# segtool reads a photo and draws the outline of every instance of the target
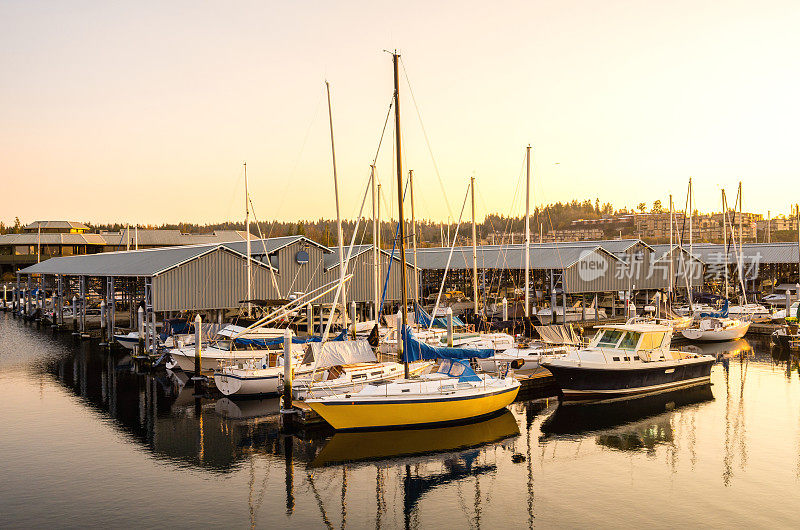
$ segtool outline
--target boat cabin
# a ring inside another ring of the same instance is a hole
[[[601,352],[608,362],[638,361],[655,361],[671,359],[670,349],[672,333],[672,328],[663,325],[639,323],[639,324],[603,325],[592,340],[587,350]]]

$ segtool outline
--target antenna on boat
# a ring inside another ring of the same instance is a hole
[[[398,69],[399,55],[396,50],[392,54],[393,61],[395,117],[396,160],[397,178],[398,206],[399,221],[398,219],[401,269],[401,319],[400,340],[398,340],[398,352],[404,363],[404,378],[409,379],[409,366],[404,354],[405,349],[404,338],[405,329],[407,325],[407,306],[408,302],[406,260],[405,253],[405,236],[403,206],[403,186],[402,153],[399,90],[399,78]]]

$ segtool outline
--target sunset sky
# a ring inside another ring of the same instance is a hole
[[[0,221],[47,219],[129,223],[212,222],[243,218],[242,161],[247,162],[251,193],[259,220],[333,217],[335,213],[324,80],[330,81],[343,215],[352,218],[357,212],[392,94],[391,48],[399,50],[417,106],[413,103],[405,77],[401,83],[405,168],[415,170],[418,217],[441,219],[458,214],[470,175],[477,178],[479,216],[489,211],[510,215],[524,212],[521,181],[525,144],[534,146],[535,204],[598,197],[619,207],[675,196],[676,204],[684,204],[688,176],[694,176],[696,205],[702,211],[718,210],[723,185],[733,197],[738,180],[743,180],[745,210],[778,214],[800,199],[800,1],[664,1],[385,2],[198,2],[7,1],[0,3],[0,176],[3,193]],[[395,210],[392,127],[388,128],[378,163],[387,209]],[[417,111],[430,141],[431,158]]]

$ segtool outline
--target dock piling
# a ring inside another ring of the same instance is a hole
[[[143,307],[139,306],[137,313],[138,335],[138,348],[140,355],[144,350],[144,336],[145,338],[144,329],[144,311]]]
[[[201,339],[202,319],[200,315],[198,314],[195,319],[194,323],[195,327],[195,351],[194,374],[194,379],[199,380],[201,373]]]
[[[504,322],[508,322],[508,301],[506,297],[505,296],[502,300],[502,318]]]
[[[447,334],[447,347],[453,347],[453,315],[452,308],[448,307],[446,310]]]
[[[108,343],[105,342],[106,320],[107,316],[105,300],[101,300],[100,305],[100,318],[101,340],[98,346],[106,346]]]
[[[351,338],[354,340],[356,339],[356,302],[351,300],[350,307],[350,322],[352,326]]]
[[[287,328],[284,333],[284,339],[283,344],[284,348],[283,359],[284,366],[283,387],[283,395],[281,412],[284,428],[290,431],[293,421],[293,417],[294,413],[292,401],[293,358],[292,357],[292,338],[291,331]]]
[[[77,297],[73,294],[71,306],[72,316],[72,321],[73,335],[78,335],[78,327],[77,304]]]

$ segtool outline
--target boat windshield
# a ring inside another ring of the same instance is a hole
[[[598,347],[616,347],[616,345],[619,341],[620,336],[622,335],[622,331],[614,329],[607,329],[602,331],[602,335],[599,340],[597,344]]]
[[[628,331],[623,337],[619,345],[620,349],[630,350],[634,350],[639,341],[641,333],[637,332]]]
[[[446,374],[452,377],[458,377],[462,375],[465,371],[465,367],[462,363],[458,362],[454,362],[448,359],[441,360],[441,362],[437,371],[442,374]]]
[[[230,351],[232,342],[231,340],[219,340],[219,339],[212,342],[212,345],[216,348],[220,350],[226,351]]]

